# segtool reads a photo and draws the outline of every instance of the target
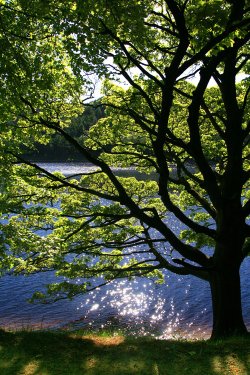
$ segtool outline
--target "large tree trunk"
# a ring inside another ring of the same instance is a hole
[[[242,317],[241,294],[239,267],[238,265],[228,268],[225,264],[223,268],[215,270],[211,275],[210,283],[212,296],[213,312],[213,322],[212,339],[216,339],[229,336],[238,335],[243,335],[247,333],[247,330]]]
[[[226,190],[224,188],[224,195],[229,197],[222,200],[221,210],[217,213],[217,238],[215,250],[213,257],[213,268],[210,273],[210,284],[212,297],[213,311],[213,325],[212,338],[215,339],[228,336],[247,334],[247,330],[242,317],[241,293],[240,276],[240,267],[243,260],[244,260],[243,249],[245,238],[245,219],[242,210],[240,195],[235,187],[231,193],[229,182]],[[234,185],[231,180],[231,187]],[[236,198],[229,198],[234,195]]]

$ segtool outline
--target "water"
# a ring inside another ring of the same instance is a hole
[[[165,284],[158,285],[147,279],[135,279],[134,281],[120,280],[98,290],[77,297],[72,301],[62,300],[55,303],[45,305],[28,303],[27,301],[35,290],[41,290],[44,285],[56,280],[52,272],[28,276],[6,276],[0,280],[0,327],[6,327],[14,329],[27,328],[37,329],[44,328],[62,328],[69,329],[78,327],[102,330],[119,329],[137,335],[152,335],[163,338],[194,337],[208,337],[211,331],[212,319],[210,290],[208,283],[190,276],[179,276],[169,272],[165,273]],[[242,266],[241,272],[242,282],[243,313],[246,324],[250,329],[250,282],[247,274],[250,264],[250,258],[247,258]],[[60,170],[66,175],[77,174],[82,172],[86,173],[93,168],[89,165],[82,165],[78,163],[68,164],[64,163],[48,164],[42,163],[41,166],[49,171]],[[117,169],[116,173],[124,174],[124,170]]]

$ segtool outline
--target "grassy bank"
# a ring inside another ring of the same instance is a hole
[[[183,375],[187,374],[198,375],[216,375],[220,374],[231,375],[250,375],[250,339],[236,339],[228,341],[214,342],[202,341],[190,342],[157,340],[144,338],[128,338],[121,336],[112,336],[108,337],[68,333],[38,332],[17,332],[13,333],[0,331],[0,375],[112,375],[138,374],[143,375]]]

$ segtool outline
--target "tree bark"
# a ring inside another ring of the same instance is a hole
[[[215,270],[211,273],[210,284],[212,297],[213,313],[213,329],[211,338],[215,339],[237,335],[244,335],[248,333],[242,317],[241,292],[239,266],[235,264],[235,267],[226,267]]]

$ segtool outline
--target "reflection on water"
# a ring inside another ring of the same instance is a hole
[[[30,327],[37,329],[50,327],[55,328],[61,327],[67,329],[75,328],[108,329],[120,329],[128,333],[138,335],[152,335],[162,338],[195,337],[199,336],[206,337],[210,334],[212,321],[210,293],[208,283],[193,277],[186,276],[182,277],[169,272],[165,273],[165,285],[154,284],[150,279],[121,280],[113,282],[109,285],[78,297],[71,301],[63,300],[49,305],[27,304],[27,299],[31,297],[33,290],[41,290],[46,283],[55,282],[55,277],[52,272],[45,274],[40,274],[29,276],[5,277],[0,280],[0,325],[16,329]],[[243,311],[246,324],[250,329],[250,282],[246,275],[250,265],[250,259],[246,258],[241,271],[243,288],[242,289]],[[65,167],[68,167],[69,175],[82,172],[86,173],[91,167],[78,164],[71,165],[61,163],[54,165],[41,165],[51,171],[58,169],[65,173]]]

